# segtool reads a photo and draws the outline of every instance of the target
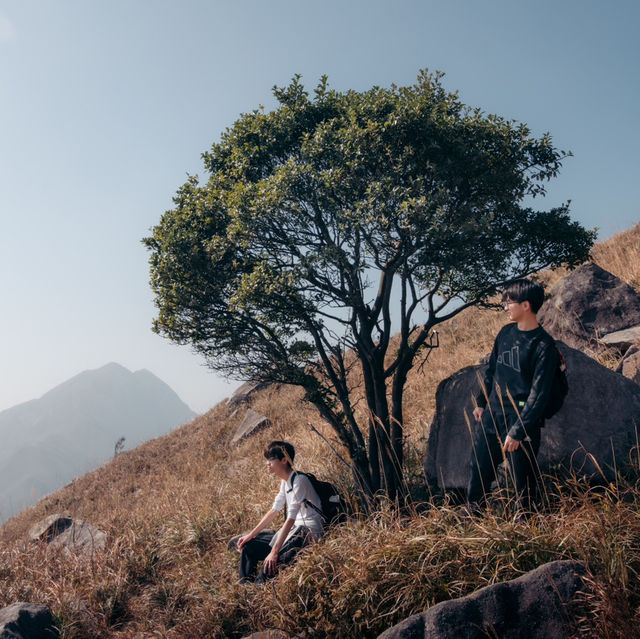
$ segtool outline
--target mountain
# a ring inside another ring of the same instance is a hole
[[[194,418],[195,414],[170,387],[147,370],[132,372],[114,362],[97,369],[83,372],[62,383],[41,397],[0,412],[0,521],[78,476],[95,468],[113,456],[116,442],[124,436],[126,448],[133,447],[149,439],[157,437]]]

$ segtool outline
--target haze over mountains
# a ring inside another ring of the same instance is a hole
[[[123,436],[126,450],[148,440],[157,437],[194,418],[195,414],[170,387],[146,369],[132,372],[115,362],[98,369],[83,372],[59,385],[41,397],[0,412],[0,522],[76,477],[97,467],[113,456],[116,442]]]

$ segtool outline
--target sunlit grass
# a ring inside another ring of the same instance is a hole
[[[483,586],[518,576],[553,558],[584,560],[592,584],[588,602],[588,632],[601,638],[632,637],[640,619],[640,476],[635,463],[629,466],[614,485],[592,489],[576,480],[547,480],[544,509],[525,523],[514,523],[509,504],[498,499],[483,517],[471,520],[445,498],[399,510],[384,507],[368,518],[354,519],[302,553],[298,561],[265,588],[239,585],[236,578],[237,553],[226,548],[229,538],[251,527],[271,504],[277,483],[265,472],[261,449],[272,438],[290,439],[296,446],[296,465],[349,489],[350,474],[323,439],[312,433],[309,423],[344,457],[340,443],[296,389],[271,387],[256,395],[252,408],[269,416],[275,427],[233,448],[229,443],[244,414],[242,409],[233,414],[224,403],[177,431],[121,455],[100,469],[81,478],[9,521],[0,531],[0,607],[18,601],[43,602],[51,608],[66,639],[123,637],[209,638],[240,637],[260,629],[279,628],[309,637],[374,637],[394,623],[437,602],[473,592]],[[469,310],[440,328],[440,348],[411,372],[405,392],[406,480],[416,498],[428,502],[421,473],[425,437],[435,409],[435,390],[440,380],[485,355],[505,318],[502,312]],[[106,551],[84,559],[26,541],[31,524],[56,511],[89,521],[110,535]],[[594,249],[595,260],[638,288],[639,226]]]
[[[603,268],[607,270],[629,284],[640,292],[640,222],[633,227],[617,234],[605,241],[595,245],[592,251],[592,259]]]

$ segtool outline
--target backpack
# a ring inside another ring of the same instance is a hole
[[[544,419],[548,419],[555,415],[560,410],[569,391],[568,381],[566,373],[567,368],[565,358],[554,340],[554,346],[558,354],[558,363],[554,372],[554,378],[552,383],[548,400],[543,413]]]
[[[314,474],[299,471],[295,471],[296,475],[300,474],[306,476],[310,481],[312,486],[320,498],[321,505],[321,509],[307,499],[303,500],[305,505],[313,509],[320,514],[325,528],[331,525],[345,521],[347,514],[347,504],[343,497],[332,483],[317,479]],[[295,475],[292,481],[292,487],[295,480]]]

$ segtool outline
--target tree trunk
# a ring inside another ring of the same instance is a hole
[[[373,430],[373,439],[370,435],[370,460],[372,464],[377,464],[379,468],[381,489],[392,502],[396,499],[401,477],[394,459],[394,453],[391,432],[391,424],[386,381],[384,375],[383,361],[376,361],[381,358],[383,354],[378,354],[378,358],[374,361],[372,373],[374,403],[368,406],[372,414]],[[371,455],[372,442],[377,450],[377,459]]]
[[[398,465],[401,469],[404,462],[404,431],[403,400],[404,390],[410,365],[403,364],[399,367],[394,376],[391,397],[392,402],[391,413],[391,439],[393,448]]]

